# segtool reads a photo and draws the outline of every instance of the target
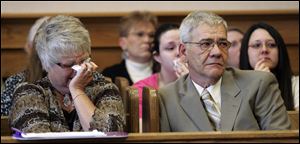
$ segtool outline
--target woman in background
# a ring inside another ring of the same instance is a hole
[[[179,26],[175,24],[162,24],[157,30],[154,37],[154,46],[152,50],[153,56],[156,62],[160,63],[160,70],[159,72],[154,74],[149,77],[144,79],[137,82],[133,85],[134,87],[138,88],[139,96],[139,110],[140,122],[141,124],[142,112],[142,91],[144,86],[155,88],[153,89],[158,89],[161,87],[174,81],[179,77],[184,74],[188,73],[187,65],[184,61],[184,57],[179,57],[179,45],[180,41],[179,34]]]
[[[249,70],[257,70],[261,71],[272,72],[276,77],[281,91],[281,95],[284,101],[287,110],[299,110],[299,76],[293,76],[288,55],[286,46],[284,40],[276,29],[265,23],[261,22],[251,26],[245,34],[242,43],[240,59],[240,69]]]
[[[27,69],[23,71],[9,77],[5,82],[3,91],[1,91],[1,116],[6,116],[8,115],[10,110],[13,92],[18,85],[23,82],[29,82],[31,83],[47,75],[45,71],[43,71],[40,60],[36,52],[36,50],[33,46],[34,37],[35,37],[37,31],[41,25],[41,24],[45,22],[49,17],[46,16],[41,18],[37,19],[30,29],[24,49],[27,55],[29,61],[27,67]]]

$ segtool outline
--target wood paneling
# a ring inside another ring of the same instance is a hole
[[[240,28],[245,31],[251,24],[261,21],[265,21],[275,27],[282,35],[287,45],[293,72],[299,75],[299,17],[298,12],[287,12],[283,11],[261,13],[255,11],[235,12],[220,12],[216,12],[227,21],[229,26],[235,26]],[[119,62],[121,59],[121,50],[118,45],[118,26],[121,15],[122,16],[126,14],[114,14],[110,15],[92,14],[91,15],[85,14],[77,14],[81,20],[86,26],[90,33],[92,44],[92,60],[98,64],[100,70],[106,67]],[[1,15],[1,76],[6,77],[23,69],[26,63],[25,58],[26,60],[25,54],[22,49],[26,40],[28,30],[37,18],[37,16],[28,16],[24,17],[24,15],[4,16]],[[160,23],[174,22],[180,24],[181,20],[186,16],[187,12],[182,12],[180,13],[163,13],[157,14]]]
[[[291,69],[292,67],[292,72],[297,75],[299,75],[299,45],[290,45],[292,46],[288,46],[288,52],[290,61]]]

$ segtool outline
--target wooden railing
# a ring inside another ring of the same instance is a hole
[[[244,31],[251,25],[260,21],[264,21],[275,27],[283,37],[287,45],[292,69],[295,74],[299,74],[299,11],[275,11],[269,12],[271,11],[217,11],[216,13],[223,17],[227,21],[229,26],[235,26],[240,28]],[[92,44],[92,59],[99,67],[100,71],[106,67],[119,62],[121,59],[121,49],[118,45],[118,31],[119,21],[121,17],[128,13],[124,13],[122,14],[72,14],[75,16],[79,17],[89,31],[90,33]],[[38,17],[46,15],[56,15],[54,14],[26,15],[25,14],[15,15],[1,15],[1,76],[6,77],[20,71],[25,68],[26,62],[26,56],[23,50],[23,47],[25,43],[28,31],[30,27]],[[158,17],[160,23],[164,23],[171,22],[179,24],[188,13],[189,12],[169,12],[167,13],[155,13]]]
[[[115,139],[105,138],[76,139],[56,140],[46,140],[24,141],[19,141],[14,139],[10,136],[1,136],[1,143],[18,143],[22,142],[37,143],[72,143],[76,142],[85,143],[93,143],[110,142],[121,143],[126,142],[124,143],[141,142],[177,142],[181,143],[192,142],[235,142],[239,143],[244,142],[255,142],[264,143],[268,142],[277,143],[299,143],[299,130],[283,130],[281,131],[277,130],[275,131],[246,131],[212,132],[180,132],[158,133],[129,133],[127,138],[113,138]]]
[[[48,143],[63,142],[61,143],[70,142],[70,143],[77,142],[87,143],[86,142],[92,143],[97,142],[97,143],[102,142],[119,142],[117,143],[126,142],[186,142],[273,142],[277,143],[282,142],[286,143],[291,142],[299,143],[299,111],[289,111],[288,113],[292,123],[292,130],[285,130],[263,131],[229,131],[207,132],[168,132],[170,133],[162,132],[150,133],[148,132],[138,133],[138,126],[135,126],[135,133],[129,133],[128,138],[112,139],[79,139],[55,140],[33,141],[25,141],[28,142],[37,142],[42,143],[46,142]],[[12,143],[23,142],[13,139],[11,136],[12,133],[8,124],[8,118],[1,116],[1,143]],[[136,118],[135,122],[139,121],[138,120],[138,113],[136,113],[135,118]]]

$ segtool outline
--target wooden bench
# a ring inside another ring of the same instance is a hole
[[[143,105],[142,103],[143,116],[142,120],[143,122],[142,126],[143,128],[143,132],[159,132],[160,130],[160,121],[159,114],[160,112],[158,94],[156,89],[148,87],[144,87],[143,90]]]
[[[129,81],[125,78],[120,76],[115,78],[115,83],[117,87],[118,87],[123,101],[124,107],[126,114],[126,121],[127,125],[126,127],[126,131],[131,132],[139,132],[138,110],[138,90],[134,88],[129,86]]]
[[[299,111],[288,111],[288,115],[291,122],[291,126],[292,124],[291,129],[294,130],[299,130]]]
[[[127,90],[127,97],[125,102],[128,107],[127,108],[126,115],[127,131],[133,133],[138,133],[139,131],[139,100],[138,89],[133,87],[128,87]]]
[[[1,116],[1,136],[8,136],[12,135],[12,133],[11,129],[9,125],[8,116]]]
[[[126,78],[122,77],[116,77],[115,80],[115,82],[114,82],[119,89],[121,97],[122,97],[124,104],[125,110],[126,112],[128,108],[127,103],[128,99],[127,101],[127,89],[129,86],[129,82]]]

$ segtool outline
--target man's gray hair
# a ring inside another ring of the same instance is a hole
[[[196,11],[191,13],[186,17],[184,18],[180,26],[180,38],[181,42],[186,42],[191,40],[191,32],[199,26],[205,24],[212,26],[217,25],[223,24],[226,30],[227,28],[227,24],[225,20],[221,17],[211,12]]]
[[[34,40],[34,45],[36,48],[39,57],[42,63],[43,68],[47,71],[51,68],[54,64],[59,63],[63,56],[72,56],[78,53],[84,52],[91,53],[91,42],[90,38],[89,33],[82,23],[81,23],[79,19],[72,16],[59,15],[50,18],[44,23],[42,25],[38,30],[37,34]]]

